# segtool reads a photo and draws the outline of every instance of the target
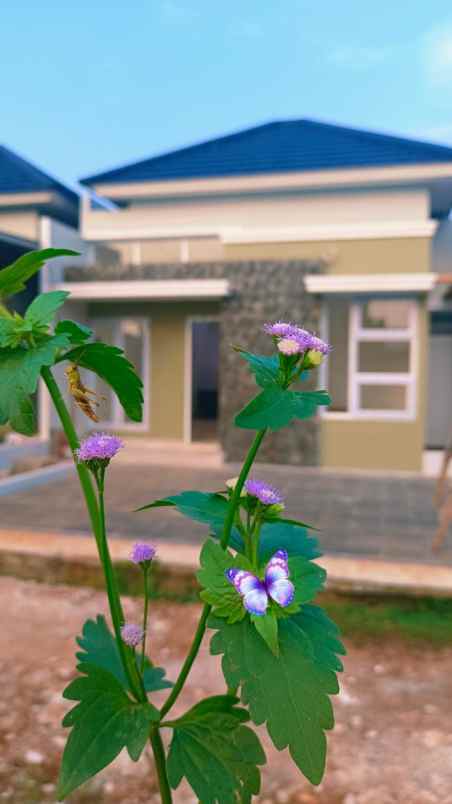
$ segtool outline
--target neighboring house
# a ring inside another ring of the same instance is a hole
[[[151,438],[178,441],[218,439],[228,460],[240,460],[251,433],[232,428],[232,416],[249,397],[254,385],[232,344],[267,352],[271,347],[261,329],[265,320],[290,319],[319,332],[335,347],[324,368],[321,383],[330,389],[333,401],[329,410],[314,421],[302,422],[268,439],[260,459],[294,463],[382,470],[421,470],[425,447],[441,447],[446,436],[452,391],[452,237],[448,217],[452,204],[452,148],[304,120],[270,123],[82,179],[82,184],[110,204],[104,209],[87,194],[82,206],[81,235],[90,246],[89,267],[67,270],[62,285],[71,289],[78,315],[95,323],[99,335],[124,347],[144,378],[146,399],[144,425],[130,425],[108,393],[101,424]]]
[[[9,149],[0,145],[0,270],[30,250],[58,246],[80,250],[85,247],[78,234],[79,202],[78,194]],[[39,274],[29,281],[26,290],[14,298],[13,305],[18,312],[23,312],[40,288]],[[49,429],[49,411],[41,390],[39,403],[40,411],[40,436],[47,437]],[[64,259],[55,261],[53,270],[63,270]]]

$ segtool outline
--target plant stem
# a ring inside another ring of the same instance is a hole
[[[123,618],[122,609],[107,542],[105,528],[105,518],[103,492],[103,477],[99,489],[99,501],[97,500],[89,471],[85,465],[77,461],[76,451],[79,447],[79,441],[70,415],[63,397],[51,371],[48,367],[42,367],[41,373],[61,422],[71,450],[90,518],[92,529],[95,537],[100,560],[103,567],[112,620],[118,647],[124,669],[133,693],[138,700],[146,700],[146,696],[138,681],[138,671],[135,678],[120,633],[120,629]]]
[[[135,652],[126,646],[121,637],[121,626],[124,622],[124,616],[116,579],[109,549],[106,533],[104,496],[104,469],[98,477],[99,511],[99,529],[100,557],[103,568],[112,622],[118,649],[130,688],[137,699],[141,701],[146,700],[146,696],[140,682],[135,656]]]
[[[90,473],[86,466],[76,460],[76,451],[79,447],[79,441],[70,415],[57,383],[54,378],[52,373],[48,367],[42,367],[41,371],[41,375],[46,385],[60,420],[73,456],[74,462],[78,475],[90,519],[92,530],[95,536],[98,548],[99,549],[98,529],[99,525],[99,516],[98,505]]]
[[[150,734],[150,740],[154,756],[162,804],[172,804],[172,795],[167,776],[166,760],[164,748],[160,733],[158,727],[153,727]]]
[[[188,654],[173,688],[166,701],[160,711],[162,719],[168,713],[179,696],[198,653],[206,628],[207,622],[211,609],[210,604],[205,604]],[[266,433],[266,429],[258,431],[255,437],[245,460],[229,503],[228,513],[225,519],[224,528],[220,544],[223,549],[227,547],[230,537],[236,511],[239,505],[241,492],[262,441]]]
[[[147,568],[143,568],[144,588],[144,604],[143,627],[143,634],[144,632],[143,640],[140,670],[141,668],[141,674],[143,674],[145,665],[146,649],[146,642],[148,621],[149,601],[149,572]]]

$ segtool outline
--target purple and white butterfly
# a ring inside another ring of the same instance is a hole
[[[295,591],[293,583],[289,579],[288,554],[286,550],[280,549],[272,557],[266,565],[264,580],[262,581],[249,571],[233,568],[225,572],[226,577],[234,586],[243,599],[244,606],[250,613],[260,616],[265,615],[269,602],[270,597],[282,607],[288,607],[293,600]]]

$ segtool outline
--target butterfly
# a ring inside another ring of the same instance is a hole
[[[254,615],[265,616],[270,597],[282,607],[287,607],[293,600],[295,592],[294,585],[289,579],[288,554],[286,550],[279,549],[271,558],[267,564],[263,581],[248,571],[235,568],[231,568],[225,572],[226,577],[234,586],[243,599],[245,609]]]

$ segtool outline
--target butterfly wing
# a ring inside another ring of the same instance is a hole
[[[293,600],[295,591],[293,583],[289,579],[288,555],[285,550],[278,550],[272,557],[267,565],[265,573],[265,587],[269,596],[282,607],[288,606]]]
[[[264,584],[254,575],[250,572],[243,570],[235,569],[231,569],[226,572],[226,576],[236,589],[243,599],[243,603],[246,610],[255,615],[260,616],[265,615],[268,604],[268,595]]]

